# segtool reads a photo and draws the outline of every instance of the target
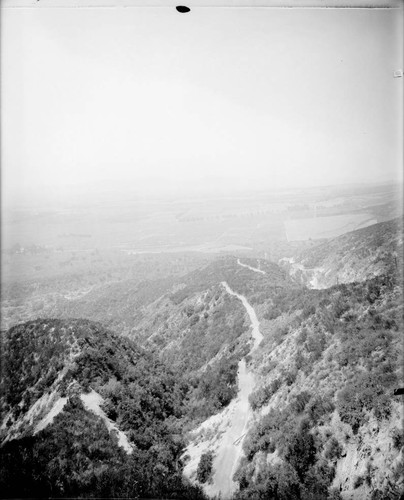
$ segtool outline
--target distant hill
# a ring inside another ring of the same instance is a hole
[[[1,413],[4,418],[1,427],[0,491],[2,497],[51,496],[108,497],[169,496],[173,498],[203,498],[198,489],[187,484],[181,474],[182,465],[179,458],[183,448],[181,419],[183,415],[187,386],[154,357],[130,341],[107,330],[99,324],[84,320],[64,320],[42,319],[12,327],[3,337],[1,393]]]
[[[293,281],[277,264],[261,261],[267,272],[265,276],[253,273],[237,264],[237,258],[229,256],[215,259],[212,263],[201,267],[182,276],[175,276],[146,280],[124,279],[98,286],[84,294],[74,298],[59,296],[54,303],[50,303],[41,310],[41,314],[46,317],[67,318],[84,318],[100,322],[106,326],[126,334],[130,334],[132,329],[137,327],[140,311],[162,297],[167,297],[176,305],[180,304],[181,300],[195,293],[202,293],[224,281],[239,287],[256,295],[270,287],[281,286],[293,286]]]
[[[340,283],[347,283],[366,280],[375,276],[392,273],[401,273],[402,267],[403,241],[403,217],[380,223],[365,228],[350,232],[336,238],[331,239],[319,245],[304,250],[294,257],[281,259],[280,263],[283,268],[287,270],[294,279],[313,288],[325,288]]]

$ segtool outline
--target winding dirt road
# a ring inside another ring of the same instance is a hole
[[[201,436],[188,446],[187,451],[191,459],[183,471],[189,477],[194,476],[201,454],[209,449],[214,452],[213,471],[212,481],[204,486],[204,490],[208,496],[212,497],[220,494],[222,499],[230,498],[237,489],[237,483],[233,481],[233,476],[237,468],[242,452],[242,446],[248,427],[249,420],[252,416],[252,411],[249,404],[249,396],[254,388],[254,374],[248,370],[244,357],[238,364],[238,391],[237,398],[220,414],[212,417],[203,423],[195,434]],[[241,301],[249,316],[252,327],[253,346],[249,353],[250,354],[256,350],[263,337],[259,329],[259,321],[253,308],[244,296],[233,291],[225,281],[221,283],[229,295],[235,296]]]
[[[251,266],[243,263],[242,263],[239,258],[237,261],[238,265],[239,265],[246,268],[251,270],[251,271],[265,275],[266,275],[266,272],[262,270]]]
[[[234,296],[238,298],[242,303],[246,310],[249,316],[252,326],[252,330],[251,334],[254,340],[254,345],[249,354],[256,350],[256,349],[262,340],[263,336],[259,329],[259,321],[256,314],[254,309],[249,303],[245,297],[233,291],[225,281],[221,283],[229,294]]]

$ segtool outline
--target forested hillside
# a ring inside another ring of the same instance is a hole
[[[1,328],[5,329],[20,323],[40,317],[82,317],[102,322],[109,327],[124,331],[131,319],[134,305],[140,305],[156,293],[155,298],[171,287],[182,276],[212,260],[212,255],[196,253],[164,254],[136,254],[116,249],[95,249],[88,251],[77,251],[42,247],[38,253],[32,253],[29,248],[20,248],[19,244],[15,252],[2,251]]]
[[[401,246],[402,236],[400,219],[353,232],[307,250],[301,258],[305,266],[322,267],[309,287],[304,284],[308,275],[292,273],[271,262],[252,258],[222,257],[189,272],[172,275],[166,269],[161,279],[120,279],[69,298],[60,297],[46,306],[53,319],[37,319],[14,326],[2,334],[1,422],[1,494],[5,497],[42,496],[200,498],[214,490],[218,453],[235,445],[233,474],[238,486],[233,499],[365,500],[398,499],[404,492],[403,401],[393,392],[403,385],[402,358],[403,303]],[[253,349],[251,309],[259,328],[259,344]],[[232,414],[245,418],[245,426],[231,434]],[[329,279],[343,274],[346,278],[325,288]],[[244,394],[240,396],[241,373],[244,377]],[[192,484],[182,475],[187,466]]]
[[[278,295],[268,310],[269,321],[264,343],[251,361],[260,380],[249,400],[256,417],[244,442],[244,456],[235,477],[241,486],[237,499],[285,498],[303,499],[350,498],[399,498],[404,491],[403,456],[402,400],[400,396],[394,396],[394,391],[402,385],[403,375],[402,317],[403,311],[401,281],[394,275],[384,275],[364,282],[335,286],[326,290],[306,290],[298,294],[294,292]]]
[[[186,383],[153,356],[137,346],[131,341],[104,329],[101,325],[84,320],[61,321],[48,319],[34,321],[14,327],[7,332],[4,339],[1,394],[3,422],[1,429],[2,434],[0,488],[2,497],[46,496],[91,497],[143,497],[202,498],[200,491],[186,483],[182,477],[180,456],[183,446],[182,425],[188,388]]]

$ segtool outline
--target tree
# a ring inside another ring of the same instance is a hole
[[[300,430],[291,438],[287,451],[284,458],[289,462],[296,471],[301,481],[304,482],[304,477],[307,471],[314,463],[316,450],[313,436],[309,433],[308,423],[303,423]]]
[[[209,478],[212,472],[213,460],[213,453],[210,451],[207,452],[202,454],[198,465],[197,472],[197,480],[201,483],[206,483]]]

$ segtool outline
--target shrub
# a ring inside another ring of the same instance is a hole
[[[297,433],[293,435],[291,439],[285,455],[286,461],[291,464],[296,471],[301,481],[302,481],[308,469],[314,464],[316,451],[313,435],[310,434],[307,422],[304,422]]]
[[[354,480],[354,484],[353,485],[354,489],[356,489],[360,487],[364,482],[364,477],[360,476],[356,476]]]
[[[292,400],[290,404],[291,406],[292,411],[293,411],[298,414],[303,412],[305,408],[311,397],[311,394],[307,391],[302,391],[302,392],[296,395]]]
[[[264,485],[265,497],[266,498],[296,500],[300,499],[300,486],[298,477],[295,470],[288,464],[281,464],[273,467],[269,467],[259,479]]]
[[[240,486],[240,491],[235,494],[234,500],[258,500],[270,498],[274,500],[301,500],[301,486],[295,470],[287,462],[273,466],[267,466],[263,469],[254,477],[249,464],[244,466],[235,477],[239,482]]]
[[[383,379],[379,373],[360,374],[353,382],[348,382],[343,390],[338,394],[337,401],[337,408],[342,421],[351,425],[354,433],[357,433],[358,429],[365,422],[366,418],[364,410],[374,410],[375,415],[378,420],[386,418],[390,415],[391,402],[385,393],[383,385]]]
[[[338,489],[336,488],[330,488],[329,491],[328,495],[327,500],[342,500],[342,497]]]
[[[191,327],[195,325],[199,320],[199,315],[196,314],[192,316],[190,321],[190,325]]]
[[[372,466],[371,461],[368,461],[366,465],[366,470],[365,481],[367,486],[370,487],[371,487],[372,481],[372,477],[374,476],[375,468],[376,467]]]
[[[288,326],[284,325],[285,326],[281,326],[277,327],[273,334],[273,339],[275,344],[278,345],[283,341],[284,337],[288,334],[289,330]]]
[[[303,500],[321,500],[327,498],[328,494],[328,489],[332,482],[335,476],[335,468],[328,466],[328,464],[323,461],[319,461],[308,470],[304,478],[305,493],[303,496]]]
[[[295,381],[297,376],[297,371],[287,371],[284,376],[284,380],[287,386],[288,386],[292,385]]]
[[[358,363],[360,359],[363,359],[367,368],[370,369],[372,364],[372,353],[376,351],[386,352],[391,342],[392,335],[389,330],[366,328],[359,329],[354,327],[355,328],[348,328],[341,332],[341,338],[342,342],[340,351],[337,355],[337,359],[340,365],[341,366],[354,365]]]
[[[236,359],[232,357],[228,358],[223,357],[214,364],[209,366],[201,378],[195,395],[199,398],[203,398],[212,403],[213,406],[219,409],[229,404],[232,399],[237,395],[237,388],[236,384],[237,380],[237,374],[238,364]]]
[[[303,318],[306,319],[310,316],[315,314],[316,311],[315,306],[311,304],[311,305],[304,306],[302,313]]]
[[[269,401],[272,396],[276,393],[282,384],[279,378],[277,378],[268,385],[260,388],[252,393],[249,397],[249,401],[252,408],[254,410],[261,408],[265,404]]]
[[[233,476],[233,481],[238,482],[239,484],[240,490],[246,489],[251,481],[254,473],[254,466],[245,458],[247,457],[242,457],[240,461],[240,465]]]
[[[323,332],[314,332],[307,338],[306,345],[307,349],[310,354],[310,360],[313,362],[320,358],[323,351],[324,351],[326,344],[326,340],[325,336]]]
[[[276,319],[278,317],[282,314],[281,310],[277,307],[276,306],[274,307],[270,307],[263,315],[265,319],[270,320]]]
[[[341,456],[342,451],[342,447],[339,443],[337,439],[333,436],[327,444],[325,450],[325,458],[332,461],[338,460]]]
[[[303,354],[302,354],[299,350],[295,356],[295,364],[296,370],[301,370],[307,367],[307,360]]]
[[[296,340],[298,344],[303,344],[307,339],[308,332],[306,327],[303,327]]]
[[[246,456],[250,461],[256,452],[260,451],[266,451],[270,448],[273,448],[275,442],[279,434],[284,434],[281,430],[284,426],[287,416],[286,410],[280,411],[276,409],[271,409],[269,413],[260,419],[248,433],[244,442],[243,447]]]
[[[335,407],[330,397],[326,396],[316,396],[310,401],[306,407],[306,410],[310,418],[314,425],[318,422],[320,418],[324,416],[333,412]]]
[[[207,482],[212,472],[213,460],[213,453],[210,451],[202,454],[198,465],[196,475],[197,473],[197,480],[201,483]]]
[[[400,450],[404,445],[404,435],[403,430],[401,430],[397,428],[395,428],[394,430],[393,428],[392,435],[393,445],[396,449]]]
[[[339,318],[350,309],[349,303],[346,299],[341,296],[340,294],[332,304],[333,313],[336,318]]]

